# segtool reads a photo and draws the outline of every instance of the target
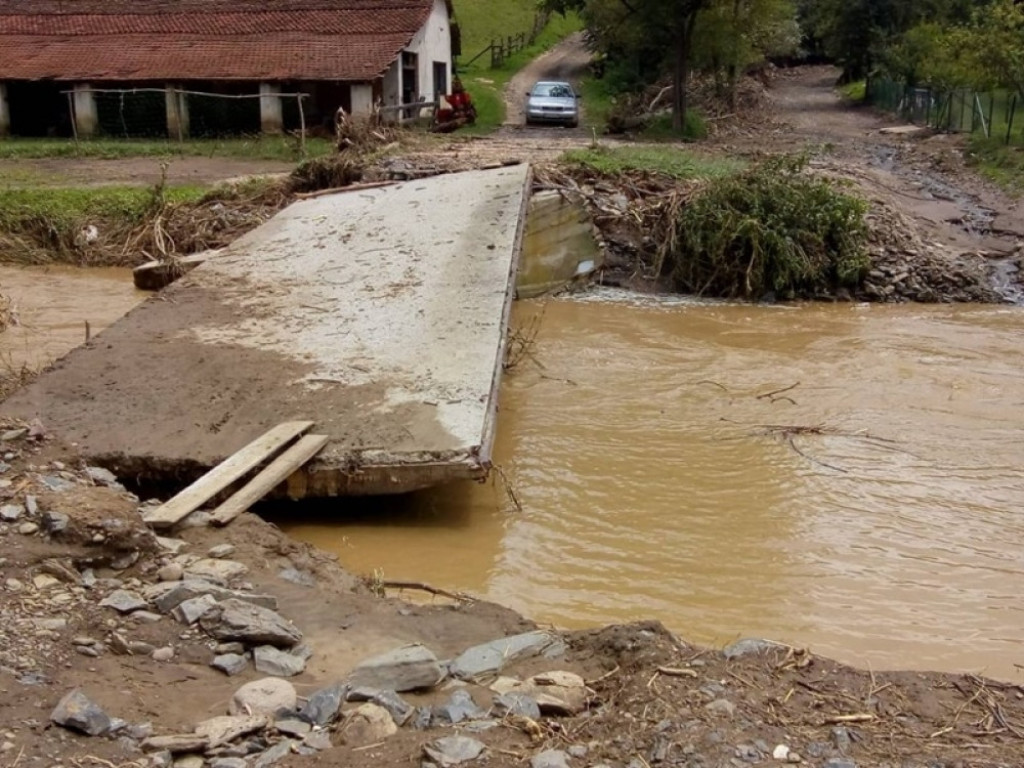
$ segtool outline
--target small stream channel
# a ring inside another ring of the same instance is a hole
[[[514,315],[517,325],[542,312],[534,357],[505,377],[495,454],[523,504],[514,512],[500,486],[454,485],[402,498],[339,499],[279,507],[274,520],[296,537],[337,553],[348,569],[469,592],[510,605],[539,621],[570,627],[654,617],[692,641],[721,644],[739,636],[759,635],[799,644],[859,666],[976,671],[1021,683],[1024,660],[1024,418],[1024,309],[1005,306],[835,305],[753,306],[652,298],[600,290],[581,297],[519,302]],[[83,339],[86,319],[95,331],[140,300],[127,273],[4,271],[0,283],[19,305],[23,326],[0,335],[4,353],[54,357]]]

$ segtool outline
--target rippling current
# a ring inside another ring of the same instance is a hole
[[[510,605],[539,621],[569,627],[653,617],[691,641],[720,644],[748,634],[788,641],[860,666],[977,671],[1020,682],[1024,649],[1024,310],[1015,307],[818,305],[758,306],[662,301],[604,291],[587,298],[518,303],[514,322],[523,327],[542,314],[532,356],[506,375],[501,394],[496,456],[523,508],[515,512],[500,486],[455,485],[400,500],[335,501],[286,526],[294,535],[336,552],[347,567],[466,591]]]
[[[524,328],[540,316],[533,355],[504,376],[495,455],[523,508],[517,512],[500,485],[455,485],[401,499],[336,500],[287,506],[278,521],[296,536],[334,551],[349,569],[465,591],[508,604],[539,621],[569,627],[655,617],[690,641],[717,644],[755,634],[798,644],[860,666],[979,671],[1019,683],[1024,676],[1024,550],[1024,308],[983,306],[741,305],[699,303],[599,292],[585,297],[518,303],[513,323]],[[94,333],[139,301],[127,271],[29,270],[0,269],[0,291],[13,295],[22,325],[0,334],[0,353],[13,364],[47,362],[81,341],[87,319]]]

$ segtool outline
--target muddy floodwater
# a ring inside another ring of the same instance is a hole
[[[10,298],[17,324],[0,333],[0,359],[3,365],[38,367],[48,364],[85,340],[87,321],[91,334],[97,333],[127,312],[150,294],[134,289],[131,270],[118,268],[28,267],[0,266],[0,293]]]
[[[815,305],[792,307],[717,305],[639,300],[611,293],[588,298],[519,303],[514,321],[521,327],[543,312],[532,356],[504,379],[496,455],[523,508],[513,512],[501,488],[460,484],[400,500],[331,501],[312,516],[285,525],[293,535],[335,552],[349,569],[474,593],[509,605],[540,621],[567,627],[654,617],[690,640],[719,645],[748,634],[791,642],[863,667],[969,670],[1021,682],[1024,647],[1024,310],[1012,307]]]
[[[342,499],[277,507],[274,519],[295,536],[337,553],[348,569],[471,593],[507,604],[540,621],[568,627],[654,617],[691,641],[720,645],[745,635],[770,636],[864,667],[979,671],[1019,683],[1024,676],[1024,561],[1024,309],[1016,307],[815,305],[776,307],[664,301],[602,291],[585,298],[519,302],[514,325],[540,329],[529,356],[504,377],[495,455],[522,507],[516,512],[501,485],[456,485],[404,498]],[[0,353],[16,363],[44,364],[82,342],[87,319],[94,334],[143,299],[125,270],[21,269],[0,267],[0,292],[11,295],[21,324],[0,334]]]

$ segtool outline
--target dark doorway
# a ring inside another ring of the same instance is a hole
[[[439,62],[435,61],[433,64],[433,76],[434,94],[435,98],[441,95],[447,94],[449,90],[448,86],[447,65],[445,62]]]
[[[409,104],[418,101],[419,92],[418,73],[418,54],[403,50],[401,59],[402,63],[402,104]]]
[[[52,81],[7,81],[7,91],[10,120],[10,131],[13,136],[34,137],[69,137],[73,135],[68,97],[62,91],[71,89],[71,85]]]

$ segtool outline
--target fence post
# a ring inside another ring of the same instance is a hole
[[[299,144],[301,156],[305,157],[306,153],[306,125],[303,104],[303,99],[305,94],[299,93],[297,97],[297,101],[300,120],[300,131]]]
[[[993,120],[994,116],[994,93],[990,91],[989,96],[989,102],[988,125],[987,138],[991,138]]]

